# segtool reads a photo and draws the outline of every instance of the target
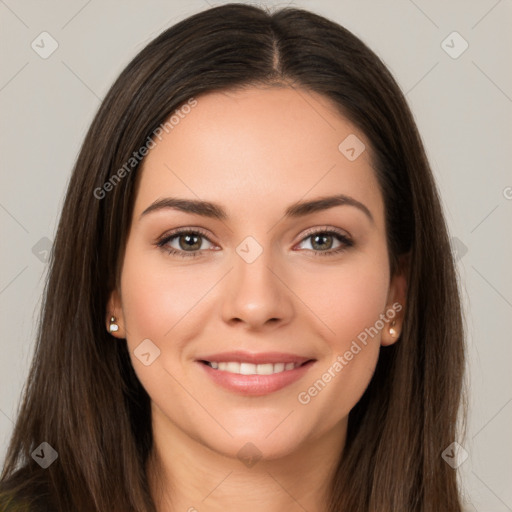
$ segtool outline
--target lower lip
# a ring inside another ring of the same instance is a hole
[[[310,361],[305,364],[294,369],[281,372],[269,375],[243,375],[215,369],[197,360],[197,362],[215,383],[228,390],[239,394],[251,396],[262,396],[279,390],[295,382],[306,374],[315,361]]]

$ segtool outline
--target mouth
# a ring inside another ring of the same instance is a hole
[[[211,380],[217,385],[234,393],[251,396],[262,396],[279,390],[295,382],[304,376],[315,363],[316,359],[302,357],[291,354],[274,353],[260,354],[254,354],[238,352],[232,352],[197,359],[196,362]]]

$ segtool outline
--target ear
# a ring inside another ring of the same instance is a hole
[[[106,327],[107,331],[113,336],[120,339],[124,339],[126,337],[124,317],[119,293],[117,289],[116,289],[111,292],[110,297],[108,301],[106,315]],[[111,317],[115,317],[115,322],[118,326],[118,330],[110,332]]]
[[[403,321],[405,314],[407,291],[408,284],[407,278],[409,267],[409,255],[405,255],[400,258],[399,264],[399,268],[395,274],[391,277],[386,308],[386,317],[389,319],[382,332],[381,339],[381,346],[387,346],[394,344],[400,337],[403,327]],[[395,314],[393,317],[393,311]]]

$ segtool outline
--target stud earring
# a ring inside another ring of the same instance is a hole
[[[391,336],[395,337],[397,334],[397,332],[395,328],[394,327],[396,322],[394,319],[391,324],[391,327],[389,328],[389,332]]]
[[[114,316],[111,316],[110,320],[109,331],[110,333],[118,331],[119,327]]]

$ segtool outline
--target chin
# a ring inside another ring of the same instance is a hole
[[[260,411],[250,411],[238,410],[234,418],[224,418],[223,425],[228,432],[220,434],[217,428],[214,434],[211,429],[198,433],[204,444],[214,451],[225,456],[240,459],[243,463],[245,459],[253,457],[263,460],[273,460],[287,457],[301,449],[311,440],[325,434],[325,431],[315,429],[311,416],[307,418],[298,414],[302,411],[297,407],[281,408],[269,411],[265,414]]]
[[[289,456],[298,451],[306,439],[299,436],[291,435],[289,431],[281,436],[272,436],[266,437],[267,433],[255,432],[251,434],[250,431],[242,435],[233,433],[233,438],[215,439],[204,439],[204,444],[210,449],[221,455],[238,460],[247,467],[251,467],[259,462],[281,459]]]

